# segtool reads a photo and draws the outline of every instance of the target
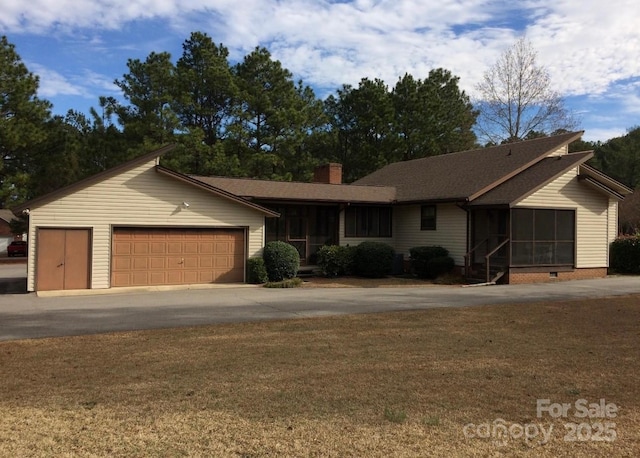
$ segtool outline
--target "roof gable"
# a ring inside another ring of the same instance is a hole
[[[393,163],[355,182],[356,185],[373,185],[396,186],[398,202],[439,201],[468,201],[473,200],[496,187],[582,136],[582,132],[574,132],[564,134],[479,149],[423,158],[410,161]]]
[[[593,156],[593,152],[581,152],[545,158],[532,166],[494,188],[471,202],[469,206],[486,206],[507,205],[512,206],[535,192],[565,173],[585,162]]]
[[[17,215],[27,209],[37,208],[66,195],[76,192],[94,184],[103,181],[134,168],[140,165],[153,160],[170,151],[175,148],[175,144],[171,144],[156,150],[149,152],[111,168],[85,178],[77,182],[28,201],[12,209]]]
[[[586,164],[581,164],[579,171],[579,178],[587,182],[592,184],[607,193],[613,195],[619,199],[623,199],[624,197],[633,193],[632,189],[608,176],[596,169]]]
[[[34,209],[103,181],[128,171],[160,157],[160,156],[173,149],[176,145],[169,145],[164,147],[142,155],[138,157],[114,167],[42,196],[31,200],[13,209],[15,213],[20,213],[27,209]],[[194,180],[186,175],[165,168],[158,165],[156,160],[155,170],[159,172],[188,184],[199,188],[223,198],[228,199],[263,213],[267,216],[277,217],[278,213],[263,207],[238,196],[221,189]]]

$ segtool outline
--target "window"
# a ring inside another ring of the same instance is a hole
[[[575,251],[575,210],[534,209],[513,209],[512,214],[512,246],[511,261],[512,265],[574,265]]]
[[[392,223],[390,207],[377,207],[351,206],[346,208],[345,213],[345,237],[391,237],[391,231]]]
[[[436,205],[423,205],[421,208],[421,230],[436,230]]]

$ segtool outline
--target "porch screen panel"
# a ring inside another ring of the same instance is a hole
[[[266,242],[281,240],[284,240],[285,236],[286,227],[285,226],[285,207],[271,207],[271,209],[278,212],[281,216],[277,218],[265,218],[266,236]]]
[[[512,255],[511,264],[515,266],[522,265],[573,265],[575,261],[575,210],[543,209],[513,209],[512,214]]]

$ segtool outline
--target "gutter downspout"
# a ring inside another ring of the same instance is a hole
[[[465,253],[469,253],[470,248],[471,244],[470,223],[470,211],[468,207],[469,199],[468,201],[468,197],[463,203],[456,203],[456,206],[466,212],[467,216],[466,221],[466,244]],[[467,260],[465,255],[465,264],[463,268],[464,270],[463,274],[466,278],[468,274],[467,269],[467,264],[470,265],[470,261]]]

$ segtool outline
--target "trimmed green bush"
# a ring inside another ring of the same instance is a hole
[[[263,251],[263,258],[269,281],[272,282],[277,282],[295,277],[298,271],[300,264],[300,258],[296,248],[287,243],[280,241],[273,241],[266,244]]]
[[[355,251],[355,247],[348,246],[326,245],[320,248],[317,253],[317,262],[324,275],[328,277],[333,277],[352,274],[353,270],[353,267]]]
[[[368,241],[360,244],[355,247],[354,263],[355,267],[355,273],[359,275],[367,277],[380,278],[384,277],[392,270],[395,253],[394,249],[386,243],[373,241]]]
[[[347,246],[343,247],[342,256],[342,266],[344,275],[353,275],[356,269],[355,264],[355,259],[357,246]]]
[[[453,269],[455,265],[454,259],[448,256],[441,256],[430,259],[426,264],[426,272],[428,276],[426,278],[434,279],[442,275],[450,273]]]
[[[329,277],[333,277],[341,275],[342,268],[341,267],[341,260],[340,256],[342,247],[335,245],[325,245],[320,248],[317,253],[317,263],[325,276]]]
[[[263,258],[259,257],[256,257],[247,259],[247,282],[251,284],[260,284],[268,282],[268,276],[267,272]]]
[[[438,258],[448,257],[449,253],[448,250],[440,246],[417,246],[419,247],[414,247],[409,250],[412,270],[415,275],[420,278],[435,278],[431,270],[428,266],[430,260]]]
[[[611,243],[610,250],[610,267],[615,271],[619,273],[640,274],[640,236],[635,235],[633,236],[623,236],[619,237]]]

